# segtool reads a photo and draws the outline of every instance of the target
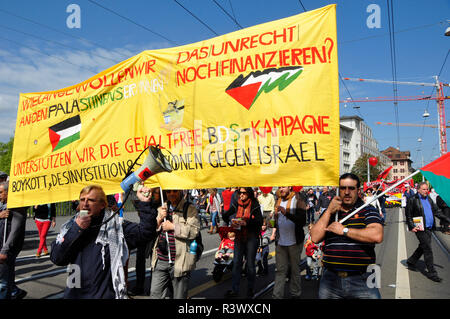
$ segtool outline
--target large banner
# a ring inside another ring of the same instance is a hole
[[[8,207],[24,206],[77,199],[82,187],[91,184],[100,184],[107,194],[121,192],[120,184],[131,164],[148,145],[160,145],[174,169],[172,173],[163,172],[154,176],[148,181],[153,185],[159,185],[164,189],[182,189],[241,186],[337,185],[339,170],[339,107],[338,72],[335,4],[323,8],[248,28],[201,42],[178,47],[143,52],[104,71],[81,83],[57,91],[21,94],[19,103],[10,176]]]

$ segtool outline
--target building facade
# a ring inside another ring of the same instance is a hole
[[[344,173],[350,172],[354,164],[359,157],[365,153],[378,158],[381,166],[383,169],[388,167],[393,164],[389,157],[379,151],[378,147],[378,143],[373,136],[371,128],[367,125],[361,117],[357,116],[344,116],[340,118],[340,176]]]
[[[402,179],[406,177],[411,174],[412,170],[412,161],[410,158],[410,151],[401,151],[393,147],[389,147],[381,152],[388,157],[392,162],[393,167],[391,171],[391,175],[394,180],[398,179]]]

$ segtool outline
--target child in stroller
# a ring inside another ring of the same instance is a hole
[[[233,260],[234,252],[234,246],[235,232],[233,228],[226,226],[221,226],[218,230],[221,240],[221,242],[215,255],[214,267],[213,272],[213,279],[217,282],[219,282],[226,271],[232,269]]]

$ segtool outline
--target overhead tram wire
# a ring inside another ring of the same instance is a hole
[[[213,0],[213,1],[227,16],[241,29],[243,28],[238,22],[235,17],[231,16],[216,0]]]
[[[301,0],[298,0],[304,11],[305,13],[307,11],[303,4]]]
[[[354,108],[359,115],[363,118],[364,117],[360,111],[359,108],[355,107],[357,106],[353,100],[354,100],[343,78],[339,71],[338,73],[339,77],[341,81],[344,86],[344,87],[351,99],[353,104],[354,104]],[[307,10],[303,4],[301,0],[298,0],[300,4],[304,11],[305,13]]]
[[[198,21],[207,28],[213,33],[217,36],[219,36],[219,34],[210,27],[189,10],[176,0],[174,0],[175,2],[187,12]],[[90,1],[92,0],[88,0]]]
[[[391,0],[387,0],[388,16],[389,27],[390,41],[390,49],[391,69],[393,80],[394,107],[394,111],[397,133],[397,146],[400,151],[400,137],[399,122],[398,103],[397,99],[398,95],[397,82],[396,56],[395,45],[394,22],[393,4]]]
[[[33,20],[16,14],[0,8],[0,12],[2,12],[8,15],[10,15],[23,20],[34,24],[50,30],[75,39],[80,40],[107,51],[108,51],[112,50],[104,47],[94,42],[81,37],[70,34],[49,26]],[[129,58],[129,57],[123,54],[119,53],[117,53],[123,56],[125,58]]]
[[[118,16],[123,19],[155,35],[164,39],[172,44],[179,46],[177,45],[180,45],[176,42],[155,31],[152,30],[147,27],[136,22],[131,19],[120,14],[113,10],[102,5],[97,2],[92,0],[87,0],[91,3],[94,4],[103,9]]]
[[[232,5],[231,0],[227,0],[229,1],[229,3],[233,17],[235,21],[237,21],[235,13]]]

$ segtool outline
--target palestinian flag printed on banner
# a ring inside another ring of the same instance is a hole
[[[258,71],[252,72],[245,77],[241,74],[233,81],[225,91],[230,96],[247,109],[250,109],[261,93],[268,93],[278,87],[279,91],[283,90],[296,79],[303,71],[303,66],[296,66],[294,67],[271,68],[263,71]]]
[[[49,128],[49,136],[50,142],[52,146],[52,152],[60,149],[75,141],[80,139],[81,125],[80,115],[78,115],[71,118],[65,120],[50,127]]]
[[[445,154],[434,161],[423,167],[420,170],[424,177],[429,181],[432,186],[445,202],[450,206],[450,152]]]

